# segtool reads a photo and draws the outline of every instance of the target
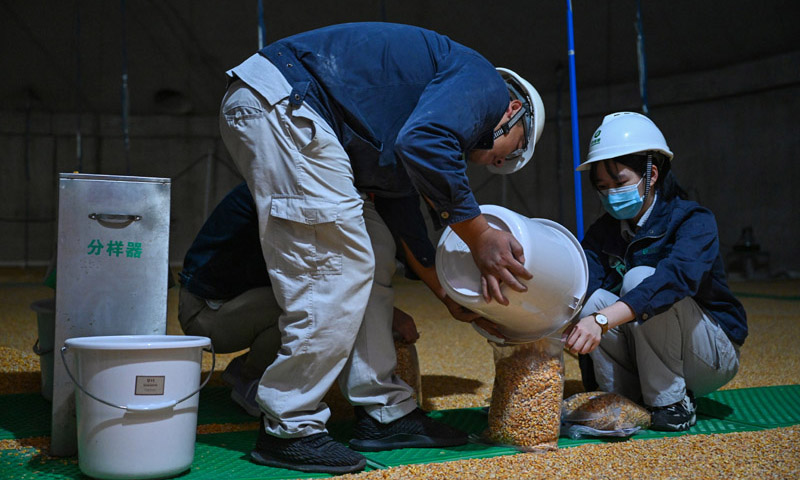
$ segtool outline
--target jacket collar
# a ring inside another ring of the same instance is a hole
[[[653,210],[645,223],[636,233],[631,242],[627,242],[622,235],[620,225],[620,220],[613,219],[609,214],[605,214],[609,223],[602,249],[604,253],[621,258],[625,256],[628,246],[632,243],[644,238],[657,238],[663,236],[667,231],[670,215],[675,207],[676,198],[666,200],[661,196],[655,204]]]
[[[666,201],[662,196],[654,207],[649,217],[643,226],[638,231],[632,241],[647,237],[659,237],[665,234],[668,226],[670,214],[675,207],[675,202],[677,197]]]

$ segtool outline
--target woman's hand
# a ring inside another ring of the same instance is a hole
[[[602,335],[602,328],[596,321],[594,315],[588,315],[571,324],[567,327],[562,335],[562,340],[569,351],[576,354],[587,354],[593,351],[599,345]],[[635,315],[634,311],[625,303],[621,301],[616,302],[593,313],[602,313],[607,317],[608,321],[607,329],[610,330],[634,319]]]
[[[589,315],[580,319],[579,321],[571,324],[567,327],[562,335],[562,339],[565,343],[566,348],[574,354],[587,354],[593,351],[599,344],[602,337],[602,330],[601,326],[597,324],[593,316]]]

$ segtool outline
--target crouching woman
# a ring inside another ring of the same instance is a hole
[[[707,394],[723,386],[736,375],[739,365],[739,350],[747,334],[746,313],[729,289],[720,252],[715,218],[709,210],[687,199],[670,170],[672,155],[660,130],[649,118],[635,113],[622,112],[608,115],[592,137],[587,158],[577,169],[590,171],[591,183],[598,192],[606,213],[589,228],[582,243],[589,263],[588,298],[577,321],[564,331],[565,347],[579,355],[585,388],[618,393],[647,406],[652,412],[652,429],[680,431],[695,425],[696,397]]]

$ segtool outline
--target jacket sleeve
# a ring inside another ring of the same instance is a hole
[[[400,131],[395,144],[395,151],[403,163],[417,191],[430,203],[442,225],[448,225],[470,219],[480,215],[480,209],[469,186],[466,170],[466,160],[463,154],[482,134],[494,128],[501,118],[508,105],[508,94],[502,79],[491,64],[476,54],[458,54],[445,66],[437,74],[424,90],[414,110]]]
[[[674,241],[671,251],[656,264],[654,274],[644,280],[636,287],[619,299],[634,309],[637,320],[644,321],[668,309],[675,303],[687,297],[696,295],[702,282],[710,272],[719,253],[719,244],[715,218],[710,211],[701,207],[693,207],[675,227],[668,230],[667,235],[674,235]]]

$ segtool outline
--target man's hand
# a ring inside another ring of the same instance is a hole
[[[415,323],[412,317],[398,308],[394,307],[392,329],[395,336],[406,343],[410,344],[415,343],[419,336]]]
[[[469,247],[476,265],[481,273],[482,294],[487,304],[493,298],[503,305],[508,305],[508,299],[501,293],[501,284],[505,284],[515,291],[524,292],[528,289],[518,278],[528,280],[533,277],[524,267],[525,258],[522,246],[512,234],[490,227],[483,215],[450,226]]]
[[[463,322],[470,323],[479,318],[481,318],[480,314],[474,312],[465,307],[464,307],[457,303],[449,297],[445,295],[442,301],[445,305],[453,318]]]
[[[528,280],[533,277],[524,267],[525,260],[522,245],[509,233],[489,227],[477,239],[477,246],[470,246],[474,260],[482,275],[481,280],[482,294],[487,304],[493,298],[503,305],[508,305],[508,299],[501,293],[501,284],[505,283],[512,289],[519,292],[527,292],[527,286],[520,282],[518,277]]]
[[[501,339],[505,339],[505,336],[500,332],[498,327],[496,324],[465,307],[461,306],[446,295],[443,300],[451,315],[457,320],[467,323],[474,323],[481,328],[490,334]]]

